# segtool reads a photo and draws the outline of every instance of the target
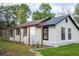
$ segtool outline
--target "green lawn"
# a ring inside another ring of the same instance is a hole
[[[42,55],[47,56],[79,56],[79,44],[78,43],[76,44],[72,44],[59,47],[53,48],[49,48],[38,50],[39,51],[40,51]]]
[[[20,44],[16,44],[15,42],[11,42],[2,38],[0,38],[0,47],[1,51],[0,52],[1,52],[3,52],[5,52],[1,54],[1,53],[0,54],[1,55],[10,55],[23,56],[27,56],[34,55],[34,53],[28,51],[29,49],[25,46],[24,45],[21,49]]]

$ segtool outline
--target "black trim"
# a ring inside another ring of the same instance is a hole
[[[23,31],[23,37],[27,36],[27,27],[25,28],[24,26]]]
[[[43,40],[48,40],[49,36],[48,37],[49,33],[49,28],[47,28],[49,27],[43,27]],[[47,39],[44,38],[44,33],[45,35],[44,30],[46,28],[47,30],[46,36],[47,34]]]
[[[20,35],[20,29],[18,27],[16,30],[16,35]]]
[[[73,23],[76,27],[79,31],[79,28],[75,22],[70,15],[68,16]]]
[[[65,40],[65,36],[66,38],[65,33],[66,35],[65,31],[65,27],[61,27],[61,40]]]
[[[68,23],[68,19],[66,17],[65,19],[66,23]]]
[[[68,40],[71,40],[72,38],[72,32],[71,28],[68,28]]]

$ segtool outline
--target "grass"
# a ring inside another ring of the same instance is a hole
[[[2,50],[3,51],[7,51],[2,55],[8,55],[6,54],[10,55],[23,56],[30,56],[35,54],[28,51],[29,49],[25,46],[20,47],[20,44],[17,44],[14,42],[9,41],[4,39],[5,38],[0,38],[0,47]]]
[[[54,48],[48,48],[39,50],[37,51],[41,52],[42,55],[47,56],[79,56],[79,43],[74,43],[76,44],[73,44],[62,46]]]

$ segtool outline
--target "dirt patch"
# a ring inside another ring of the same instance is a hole
[[[0,55],[1,55],[5,54],[6,50],[2,49],[0,49]]]
[[[19,51],[15,50],[11,49],[12,50],[6,49],[0,49],[0,56],[21,56],[21,55],[17,55],[17,52]],[[35,56],[36,54],[33,52],[27,51],[30,53],[29,56]],[[22,55],[24,56],[25,56],[27,55]],[[26,52],[26,54],[27,54],[27,53]],[[32,55],[30,55],[30,54],[31,54]]]
[[[15,51],[4,49],[0,49],[0,56],[16,56],[16,55]]]

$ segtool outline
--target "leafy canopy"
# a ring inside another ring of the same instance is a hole
[[[75,12],[78,16],[79,14],[79,2],[75,7]]]
[[[25,4],[20,4],[20,5],[15,4],[15,5],[6,5],[5,7],[4,4],[0,5],[0,28],[2,28],[3,29],[4,28],[5,29],[6,28],[7,29],[7,28],[11,28],[14,27],[17,24],[18,21],[21,24],[21,23],[25,23],[27,21],[27,18],[29,17],[31,11],[30,10],[29,6]],[[3,26],[2,25],[3,25]],[[2,27],[1,27],[2,26]]]
[[[78,15],[79,15],[79,2],[75,7],[75,14]],[[79,16],[75,16],[77,17],[74,17],[76,22],[79,24]]]
[[[45,12],[50,12],[51,8],[52,9],[50,5],[48,4],[42,3],[40,6],[40,11]]]
[[[52,8],[49,4],[43,3],[42,3],[39,8],[40,9],[34,12],[33,13],[32,19],[34,20],[38,20],[42,18],[50,17],[54,17],[56,15],[52,13],[51,12]]]

